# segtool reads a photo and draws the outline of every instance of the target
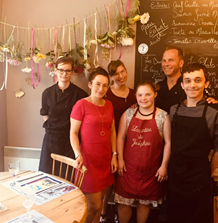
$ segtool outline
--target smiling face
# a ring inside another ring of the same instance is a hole
[[[88,85],[91,90],[91,96],[95,98],[100,99],[104,97],[108,89],[109,83],[108,79],[107,77],[100,74],[98,75],[96,75],[94,79],[90,82],[89,81]]]
[[[120,87],[126,84],[127,78],[127,72],[125,68],[121,65],[118,68],[117,66],[116,73],[112,76],[110,77],[111,81],[113,81],[115,85],[119,86]]]
[[[182,67],[184,63],[184,60],[179,58],[178,51],[177,49],[169,49],[171,50],[166,50],[163,55],[162,60],[162,69],[164,72],[166,76],[171,76],[171,77],[177,74],[180,74],[180,70]]]
[[[144,109],[148,109],[154,106],[154,100],[157,94],[149,85],[143,85],[139,86],[137,90],[136,95],[137,102],[140,108]]]
[[[185,92],[187,96],[187,100],[194,100],[197,102],[203,99],[204,95],[204,89],[208,87],[209,83],[209,81],[206,82],[206,79],[204,73],[202,69],[195,71],[189,73],[187,72],[183,74],[183,80],[181,84],[181,85]]]

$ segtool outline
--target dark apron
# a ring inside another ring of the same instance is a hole
[[[41,153],[39,167],[39,171],[42,171],[46,173],[52,173],[52,167],[53,161],[51,157],[51,153],[54,153],[72,158],[75,158],[75,156],[72,148],[70,143],[69,132],[67,133],[50,133],[47,131],[44,137]],[[55,174],[58,175],[58,171],[59,167],[58,162],[56,166]],[[64,172],[66,168],[64,165],[63,168],[63,172]]]
[[[210,199],[211,192],[210,183],[211,167],[208,158],[208,154],[213,146],[213,142],[210,135],[205,116],[207,109],[207,103],[205,106],[202,117],[190,117],[178,115],[179,104],[173,117],[172,124],[172,136],[171,155],[169,165],[169,190],[168,194],[169,218],[171,223],[206,223],[209,217]]]

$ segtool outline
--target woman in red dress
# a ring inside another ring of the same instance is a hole
[[[121,223],[126,223],[130,220],[132,212],[131,205],[137,200],[137,222],[142,223],[146,222],[150,212],[150,205],[157,206],[162,200],[164,194],[163,191],[163,183],[161,183],[167,179],[167,169],[170,153],[170,122],[168,114],[164,111],[158,108],[155,108],[154,101],[157,94],[158,87],[159,86],[151,82],[147,81],[146,82],[139,84],[136,91],[136,98],[139,106],[136,108],[130,108],[121,116],[117,138],[118,162],[118,175],[115,190],[115,200],[118,204],[118,211]]]
[[[88,213],[86,223],[99,222],[101,206],[103,197],[106,192],[108,187],[114,183],[114,173],[117,169],[116,135],[114,121],[113,107],[110,101],[103,99],[108,89],[109,83],[109,78],[108,74],[104,69],[99,67],[94,70],[89,76],[89,81],[88,85],[91,90],[91,94],[89,97],[79,100],[72,109],[71,118],[71,129],[70,134],[71,144],[75,154],[77,166],[79,169],[84,163],[88,170],[84,178],[83,184],[81,188],[88,200]],[[79,145],[79,141],[78,134],[80,130],[81,136],[81,145]]]

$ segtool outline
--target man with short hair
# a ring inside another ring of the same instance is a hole
[[[156,98],[155,101],[156,106],[168,112],[169,114],[170,108],[170,107],[174,105],[179,103],[182,97],[183,98],[187,96],[181,86],[182,79],[182,75],[181,70],[184,64],[184,57],[182,49],[174,46],[167,46],[163,54],[162,59],[162,69],[166,76],[166,78],[162,81],[158,83],[160,85],[160,89]],[[159,220],[162,222],[166,222],[167,220],[167,203],[168,202],[164,201],[160,208]],[[216,100],[210,97],[206,99],[208,103],[211,103],[216,104],[217,102]]]
[[[157,96],[155,100],[156,106],[168,112],[169,114],[170,107],[175,104],[179,103],[180,99],[185,96],[184,90],[182,88],[180,84],[182,80],[181,77],[181,70],[184,64],[183,52],[180,48],[173,46],[167,46],[163,54],[162,61],[162,69],[166,76],[166,78],[162,81],[158,83],[160,85],[160,89]],[[216,104],[217,102],[216,100],[210,97],[208,98],[207,99],[208,103],[212,103]]]
[[[198,63],[194,63],[188,65],[185,69],[182,78],[181,86],[186,95],[186,99],[181,100],[179,104],[173,106],[170,110],[170,116],[172,123],[172,140],[171,155],[169,163],[169,188],[167,197],[168,202],[169,216],[170,223],[198,223],[206,223],[209,217],[211,190],[211,179],[218,165],[218,105],[208,105],[204,96],[204,90],[209,86],[208,76],[208,72],[204,65]],[[210,163],[208,157],[211,149],[215,151]]]
[[[178,103],[181,98],[185,96],[185,94],[180,84],[181,82],[181,68],[182,68],[184,64],[183,53],[181,49],[176,47],[167,47],[164,52],[163,54],[162,61],[162,69],[166,76],[166,78],[162,81],[158,83],[160,85],[160,89],[156,98],[156,106],[168,112],[169,114],[170,107],[173,105]]]

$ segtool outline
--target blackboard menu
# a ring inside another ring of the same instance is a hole
[[[167,45],[180,47],[184,53],[185,67],[188,63],[197,62],[205,65],[209,72],[210,85],[208,90],[211,96],[218,98],[218,0],[213,1],[207,0],[185,1],[159,0],[140,0],[140,13],[148,12],[150,16],[149,22],[143,25],[139,22],[137,23],[136,40],[135,80],[135,87],[140,81],[147,80],[151,80],[157,82],[164,80],[165,76],[161,68],[162,55]]]

